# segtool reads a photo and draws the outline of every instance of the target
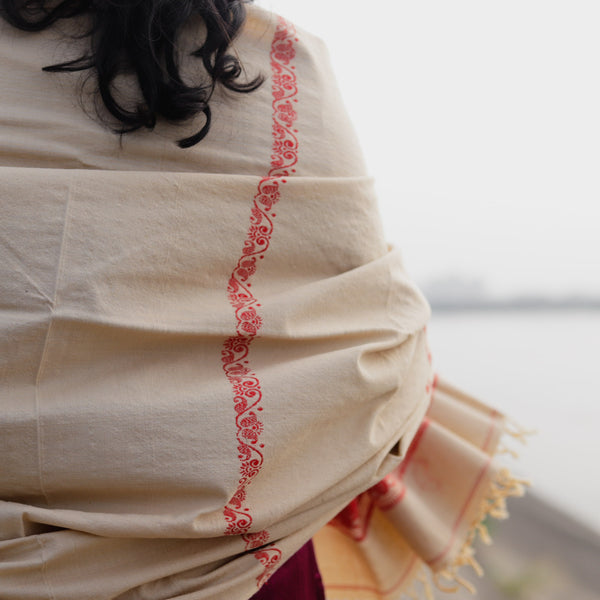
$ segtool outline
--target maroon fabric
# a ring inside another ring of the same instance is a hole
[[[324,590],[321,577],[315,557],[312,541],[308,541],[303,547],[278,569],[264,585],[250,600],[325,600]]]

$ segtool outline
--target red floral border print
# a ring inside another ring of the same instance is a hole
[[[257,309],[261,306],[251,290],[251,281],[257,269],[258,261],[262,260],[269,247],[274,228],[275,215],[273,208],[280,198],[280,188],[286,181],[298,159],[298,140],[293,126],[297,116],[294,105],[297,100],[297,81],[292,62],[295,56],[294,42],[298,41],[294,27],[280,17],[271,46],[270,59],[272,78],[272,101],[273,113],[272,126],[273,142],[269,173],[260,180],[252,206],[249,225],[241,256],[229,279],[228,296],[236,317],[236,334],[224,342],[222,353],[223,369],[232,387],[237,429],[238,458],[240,462],[238,486],[235,493],[223,510],[226,523],[225,535],[241,535],[246,543],[246,550],[258,549],[254,555],[266,567],[257,581],[259,587],[266,581],[281,559],[281,551],[273,546],[264,547],[270,539],[267,530],[249,534],[253,521],[250,509],[246,504],[246,489],[262,468],[264,459],[261,437],[264,427],[260,418],[262,393],[259,377],[249,366],[249,354],[251,343],[258,336],[263,320]]]

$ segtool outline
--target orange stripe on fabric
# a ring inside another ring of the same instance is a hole
[[[326,585],[326,589],[344,590],[353,591],[365,591],[383,595],[390,594],[399,588],[404,582],[412,570],[417,560],[416,554],[414,555],[402,573],[399,579],[389,588],[382,590],[372,586],[337,584]]]

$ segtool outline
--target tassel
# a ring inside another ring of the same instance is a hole
[[[480,564],[475,560],[473,544],[477,536],[486,544],[491,544],[491,538],[484,522],[488,516],[498,519],[504,519],[508,517],[506,506],[506,499],[510,497],[519,497],[524,495],[525,487],[529,485],[528,481],[513,477],[508,469],[504,468],[499,470],[496,477],[489,487],[488,491],[481,503],[476,517],[462,547],[452,565],[434,575],[434,581],[439,590],[448,593],[456,592],[461,586],[473,594],[477,591],[474,586],[458,574],[458,570],[464,566],[470,566],[479,577],[483,576],[483,570]],[[455,585],[449,585],[441,581],[442,578]]]

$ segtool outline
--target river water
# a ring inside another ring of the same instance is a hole
[[[600,358],[600,311],[527,311],[435,312],[428,331],[436,371],[452,383],[497,408],[526,428],[538,430],[523,448],[517,443],[510,443],[520,454],[519,460],[505,459],[513,471],[532,480],[536,493],[600,532],[600,397],[598,389],[598,377]]]

